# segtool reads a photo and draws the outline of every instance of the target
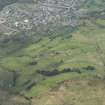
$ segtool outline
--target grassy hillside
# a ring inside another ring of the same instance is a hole
[[[31,100],[32,104],[33,105],[89,105],[104,105],[105,103],[104,99],[105,97],[104,93],[105,89],[104,90],[105,84],[104,86],[105,78],[105,18],[100,16],[96,17],[97,11],[104,11],[104,0],[91,0],[86,2],[84,6],[85,9],[88,9],[88,19],[80,20],[84,24],[74,27],[64,27],[56,28],[54,32],[47,33],[45,32],[42,34],[30,32],[22,32],[15,35],[5,36],[1,33],[0,35],[0,85],[2,89],[6,89],[11,93],[17,93],[22,96],[23,96],[27,99]],[[96,15],[91,15],[92,12]],[[3,80],[3,85],[1,82]]]
[[[3,57],[1,57],[0,65],[1,69],[7,70],[10,71],[15,71],[18,75],[15,88],[23,89],[23,91],[25,87],[27,91],[28,87],[30,92],[32,88],[33,87],[37,88],[36,87],[41,83],[39,82],[43,83],[47,80],[54,78],[55,81],[50,85],[56,85],[56,81],[61,81],[70,78],[72,74],[81,75],[91,74],[95,75],[99,75],[103,74],[104,70],[104,58],[103,60],[104,54],[104,29],[92,24],[91,26],[86,25],[85,27],[82,26],[78,28],[78,29],[71,33],[68,28],[66,29],[64,33],[60,33],[64,35],[59,35],[59,36],[52,39],[50,37],[46,36],[38,41],[39,42],[34,42],[27,44],[27,46],[21,49],[14,51],[15,52],[11,54],[9,54],[7,50],[7,55]],[[17,44],[12,46],[14,47],[13,48],[17,46]],[[63,79],[59,79],[59,75],[61,78]],[[30,87],[31,85],[35,85],[34,86]],[[11,47],[11,44],[9,41],[10,45]],[[102,50],[102,52],[100,51],[98,50]],[[55,78],[56,76],[57,80]],[[65,75],[67,74],[68,76]]]

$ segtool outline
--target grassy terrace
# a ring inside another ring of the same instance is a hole
[[[0,62],[0,68],[6,70],[11,71],[15,71],[20,74],[19,75],[16,81],[16,85],[14,88],[15,90],[20,91],[21,89],[21,94],[25,94],[25,95],[30,97],[49,89],[54,86],[58,83],[62,81],[67,80],[71,78],[81,78],[86,76],[90,77],[91,75],[95,75],[102,76],[104,72],[104,58],[103,60],[104,54],[104,44],[105,40],[104,36],[104,28],[98,28],[100,27],[94,25],[90,26],[86,25],[88,26],[82,27],[81,27],[77,30],[71,34],[68,30],[63,34],[68,34],[67,38],[63,36],[56,37],[51,40],[48,36],[45,37],[38,42],[32,43],[27,45],[26,47],[16,51],[16,52],[8,56],[2,58]],[[64,71],[66,69],[73,69],[72,71],[59,74],[51,76],[52,77],[44,75],[37,72],[38,70],[42,71],[53,72],[55,69],[60,72]],[[89,67],[92,67],[96,70],[86,69]],[[102,51],[101,55],[100,53],[99,49],[103,50]],[[24,91],[27,90],[28,88],[28,91]]]

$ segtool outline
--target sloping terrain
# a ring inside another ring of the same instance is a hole
[[[65,81],[58,86],[54,87],[50,93],[48,92],[47,92],[36,98],[33,98],[32,100],[32,104],[35,105],[104,105],[105,103],[104,99],[105,97],[104,93],[103,92],[105,91],[103,82],[105,82],[94,78],[95,79],[86,78],[88,79],[82,79],[82,80],[80,79],[76,80],[74,79],[69,81]],[[93,82],[94,80],[94,84]]]
[[[104,97],[105,99],[104,90],[105,74],[105,14],[105,6],[104,8],[105,0],[87,0],[89,1],[81,0],[76,0],[78,4],[73,5],[72,11],[68,12],[64,9],[60,8],[68,4],[68,0],[64,1],[63,3],[58,0],[54,2],[49,1],[53,5],[46,5],[50,8],[48,12],[45,7],[46,0],[43,2],[33,1],[29,4],[28,0],[19,1],[12,4],[5,4],[8,5],[4,7],[0,13],[0,59],[0,89],[9,92],[8,94],[12,97],[8,102],[14,102],[14,104],[18,105],[16,99],[20,100],[21,97],[28,101],[30,103],[22,103],[22,105],[55,105],[105,105]],[[47,12],[44,18],[40,13],[44,14]],[[11,94],[19,95],[14,99],[15,96]],[[39,4],[41,5],[41,9],[38,8]],[[53,7],[55,2],[57,7]],[[56,10],[58,10],[56,14]],[[65,3],[65,5],[62,4]],[[2,104],[5,105],[5,103]],[[15,101],[10,100],[15,100]]]

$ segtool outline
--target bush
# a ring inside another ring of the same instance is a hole
[[[44,70],[37,70],[37,72],[45,76],[52,76],[60,74],[60,72],[56,69],[52,71]]]
[[[37,73],[39,73],[45,76],[53,76],[64,73],[71,72],[81,73],[82,72],[78,69],[76,68],[70,69],[72,68],[66,68],[61,71],[56,69],[55,69],[51,71],[49,70],[37,70]]]
[[[88,67],[84,67],[83,69],[88,70],[92,70],[92,71],[97,69],[93,66],[86,66]]]
[[[81,73],[80,69],[76,68],[67,68],[63,69],[62,73],[70,72],[74,72]]]
[[[37,65],[37,61],[33,61],[28,64],[30,65]]]

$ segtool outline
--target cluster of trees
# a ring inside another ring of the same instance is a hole
[[[89,71],[87,70],[93,71],[97,69],[93,66],[86,66],[88,67],[84,67],[80,69],[78,68],[66,68],[61,71],[57,69],[51,70],[53,71],[47,70],[37,70],[37,73],[39,73],[45,76],[53,76],[64,73],[71,72],[82,73],[82,69],[83,70]]]

